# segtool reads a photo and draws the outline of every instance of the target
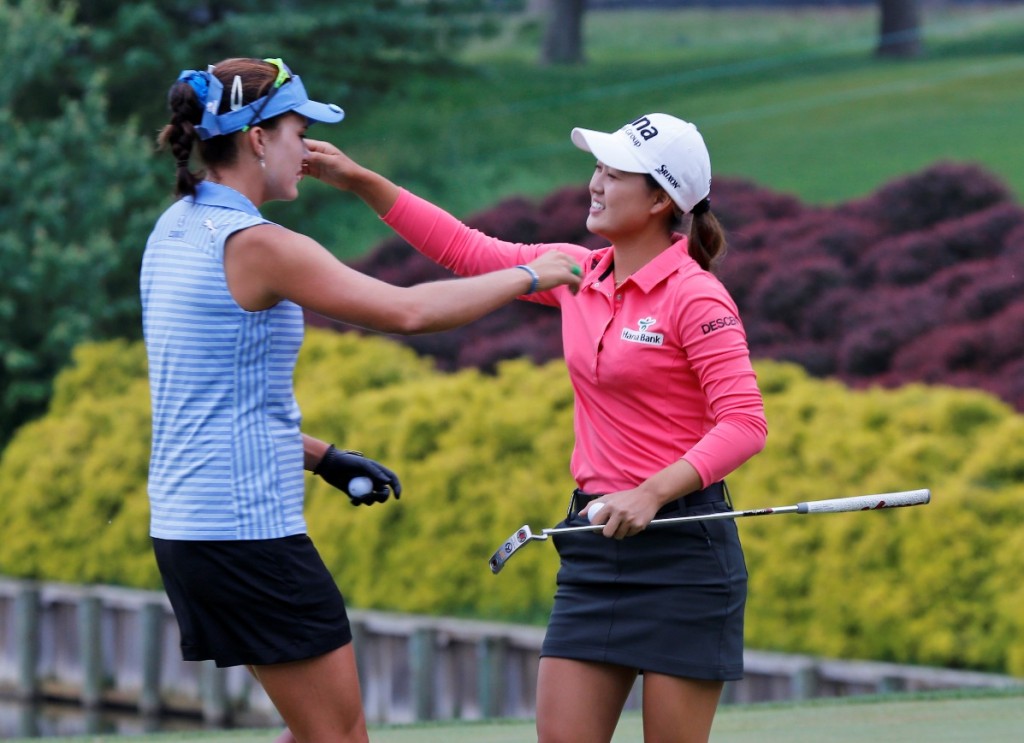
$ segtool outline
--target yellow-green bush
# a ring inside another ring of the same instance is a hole
[[[810,380],[796,367],[763,363],[758,366],[770,425],[768,450],[730,479],[741,508],[926,487],[932,489],[932,503],[925,507],[866,513],[764,518],[740,521],[751,578],[747,639],[753,645],[842,657],[860,657],[951,666],[1024,671],[1024,588],[1020,580],[1024,511],[1024,419],[997,400],[980,392],[912,386],[895,391],[871,390],[853,393],[836,384]]]
[[[0,574],[75,582],[103,582],[152,587],[159,581],[148,538],[148,504],[145,491],[150,439],[150,405],[144,348],[139,343],[113,342],[77,346],[72,365],[58,376],[49,415],[21,427],[0,460]]]
[[[555,523],[573,486],[568,466],[572,437],[572,394],[560,362],[538,368],[524,361],[505,362],[494,377],[469,370],[450,375],[434,372],[408,351],[380,341],[311,334],[303,364],[297,371],[297,394],[305,412],[304,427],[312,434],[364,452],[392,466],[403,480],[404,493],[399,505],[352,507],[347,498],[317,478],[310,478],[306,513],[310,532],[350,602],[358,606],[521,619],[537,618],[549,609],[556,561],[552,549],[524,550],[514,570],[495,578],[487,568],[487,558],[524,521],[539,525]],[[356,364],[373,368],[388,363],[384,357],[399,358],[409,372],[392,386],[355,390],[361,369],[343,370],[349,357],[367,356]],[[337,394],[329,377],[351,374],[339,383],[349,394]],[[307,362],[310,356],[320,356],[315,369]]]
[[[751,576],[747,636],[750,647],[1024,673],[1024,583],[1019,579],[1024,532],[1024,418],[981,392],[912,386],[897,390],[852,391],[838,384],[810,378],[795,365],[758,363],[770,425],[768,448],[729,479],[737,509],[926,487],[934,492],[930,506],[870,513],[759,517],[739,521]],[[567,465],[572,444],[571,389],[560,361],[539,367],[524,361],[506,362],[493,377],[469,370],[445,375],[407,349],[388,340],[310,331],[295,376],[306,432],[382,460],[401,474],[405,490],[401,502],[359,509],[316,477],[308,479],[307,517],[311,534],[351,606],[534,621],[550,610],[557,561],[553,548],[543,545],[524,550],[498,577],[485,564],[492,551],[519,525],[548,526],[561,518],[572,485]],[[20,429],[0,460],[0,573],[76,582],[107,582],[143,587],[160,585],[149,548],[145,480],[149,441],[149,401],[141,344],[107,343],[79,347],[74,365],[59,376],[50,414]]]

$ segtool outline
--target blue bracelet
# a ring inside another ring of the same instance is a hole
[[[528,273],[531,277],[531,284],[529,290],[524,293],[526,295],[531,294],[537,291],[539,284],[539,276],[536,271],[527,265],[521,264],[514,267]]]

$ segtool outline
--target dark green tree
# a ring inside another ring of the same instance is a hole
[[[149,156],[151,145],[137,133],[131,120],[115,126],[108,119],[103,74],[95,70],[83,78],[81,95],[74,99],[59,94],[52,73],[67,52],[81,41],[68,10],[51,14],[32,3],[0,4],[0,29],[4,59],[22,61],[18,68],[38,80],[51,80],[56,116],[24,120],[14,113],[12,103],[19,97],[36,97],[23,75],[5,76],[0,86],[0,126],[5,134],[0,163],[0,269],[3,290],[0,294],[0,445],[24,421],[43,411],[49,398],[53,374],[67,361],[72,347],[82,340],[124,334],[138,336],[138,269],[143,241],[164,190],[155,183]]]
[[[145,240],[157,214],[169,203],[171,186],[170,162],[154,157],[154,136],[166,119],[164,96],[179,71],[238,55],[283,56],[296,71],[314,80],[317,94],[348,106],[352,96],[369,96],[403,77],[406,70],[443,64],[460,42],[484,28],[483,0],[218,0],[214,2],[191,0],[127,3],[116,0],[0,0],[0,50],[13,73],[0,80],[0,126],[6,134],[0,153],[0,277],[0,449],[18,426],[46,410],[55,373],[68,361],[72,347],[83,341],[141,335],[138,272]]]
[[[144,128],[162,125],[165,113],[160,95],[154,96],[154,90],[171,84],[178,70],[206,65],[231,56],[282,57],[298,74],[315,81],[318,93],[344,105],[387,90],[410,69],[444,65],[463,41],[489,29],[486,0],[201,0],[167,0],[127,3],[122,0],[89,0],[67,6],[67,0],[45,0],[43,6],[68,15],[81,36],[66,52],[62,61],[35,83],[42,83],[33,96],[21,100],[20,114],[56,116],[55,104],[61,95],[83,93],[92,71],[107,70],[111,117],[119,119],[138,114]]]

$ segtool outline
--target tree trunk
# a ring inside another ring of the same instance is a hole
[[[879,38],[876,55],[885,57],[908,58],[917,56],[921,50],[920,25],[920,15],[918,7],[918,0],[879,0],[880,14],[880,25]]]
[[[550,4],[550,0],[526,0],[524,14],[531,17],[540,17],[547,13]]]
[[[564,65],[579,64],[584,61],[582,45],[582,27],[586,0],[548,0],[547,20],[541,51],[541,63],[547,65],[555,64]]]

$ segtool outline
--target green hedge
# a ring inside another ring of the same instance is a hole
[[[837,384],[811,380],[797,367],[760,364],[758,369],[768,408],[770,430],[768,449],[732,478],[732,487],[743,507],[926,487],[932,490],[932,503],[925,507],[871,513],[763,518],[740,522],[752,578],[747,636],[751,645],[820,654],[1024,673],[1024,586],[1019,577],[1024,548],[1024,418],[999,401],[980,392],[912,386],[893,391],[875,389],[854,393]]]
[[[1019,580],[1024,528],[1024,418],[991,396],[978,392],[919,386],[858,391],[810,378],[795,365],[757,363],[770,421],[769,447],[729,480],[736,508],[787,505],[798,501],[929,487],[934,501],[925,507],[857,514],[758,517],[739,521],[751,576],[747,634],[749,647],[991,670],[1024,675],[1024,584]],[[492,576],[485,563],[493,550],[523,522],[539,527],[553,524],[562,516],[572,481],[566,468],[572,443],[572,394],[561,361],[538,367],[524,361],[506,362],[493,377],[470,371],[444,375],[403,347],[384,339],[310,331],[295,376],[307,432],[387,461],[402,476],[406,491],[401,502],[360,509],[315,477],[309,479],[307,511],[310,532],[352,606],[541,622],[550,608],[557,558],[550,545],[524,549],[500,576]],[[149,550],[145,480],[149,440],[149,403],[143,348],[136,343],[115,342],[79,346],[72,366],[60,375],[49,415],[20,429],[0,461],[0,573],[13,576],[155,588],[160,582]]]

